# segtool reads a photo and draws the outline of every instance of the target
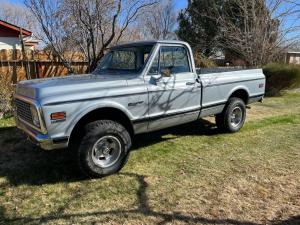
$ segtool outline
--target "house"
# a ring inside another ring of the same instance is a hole
[[[22,49],[21,40],[21,33],[23,38],[24,43],[24,47],[25,49],[34,50],[40,41],[32,37],[32,32],[23,28],[14,25],[2,20],[0,20],[0,50],[5,49],[17,49],[21,50]]]
[[[31,36],[29,37],[24,38],[24,41],[25,49],[35,50],[40,41],[41,40],[36,39]]]
[[[286,52],[285,55],[285,63],[290,64],[299,64],[300,66],[300,50],[290,50]]]

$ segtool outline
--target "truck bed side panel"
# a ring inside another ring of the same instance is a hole
[[[261,69],[256,69],[254,70],[247,70],[226,72],[220,73],[206,74],[200,75],[203,87],[203,91],[202,108],[200,116],[202,117],[209,115],[221,113],[226,103],[230,97],[235,91],[242,90],[246,91],[249,97],[249,98],[253,98],[264,95],[265,79]]]

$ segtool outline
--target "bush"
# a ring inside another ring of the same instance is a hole
[[[269,64],[263,68],[263,71],[266,77],[266,95],[271,96],[275,96],[277,95],[283,90],[298,88],[300,87],[300,65],[284,64]]]
[[[0,113],[0,117],[1,119],[4,115],[5,116],[12,114],[13,107],[12,106],[13,90],[13,86],[11,83],[11,81],[10,76],[0,73]]]
[[[199,67],[204,68],[213,68],[218,66],[215,63],[215,62],[208,58],[204,57],[199,54],[195,53],[194,56],[195,65],[198,69]]]

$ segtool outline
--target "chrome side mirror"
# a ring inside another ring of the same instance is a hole
[[[171,70],[168,68],[161,70],[161,73],[158,75],[152,75],[151,78],[152,82],[157,83],[155,82],[159,82],[162,78],[167,77],[171,77]]]

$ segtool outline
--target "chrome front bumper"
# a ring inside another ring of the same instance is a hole
[[[51,150],[64,148],[68,147],[68,138],[51,139],[48,134],[43,134],[39,133],[30,127],[23,123],[15,116],[16,126],[20,129],[28,136],[29,140],[40,147],[45,150]]]

